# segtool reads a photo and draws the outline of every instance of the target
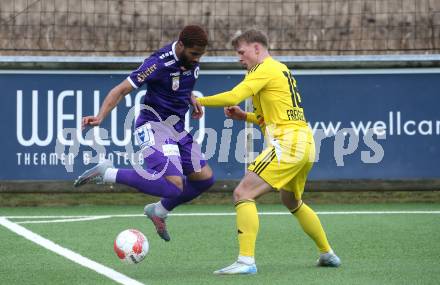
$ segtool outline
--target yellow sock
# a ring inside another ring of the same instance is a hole
[[[323,253],[330,252],[331,248],[328,242],[326,235],[319,219],[315,212],[303,202],[298,208],[290,212],[296,217],[304,232],[308,234],[315,242],[320,252]]]
[[[259,227],[259,222],[256,205],[254,200],[242,200],[237,202],[235,206],[237,215],[236,216],[237,229],[238,233],[239,249],[239,256],[250,256],[254,257],[255,253],[255,247],[256,239]]]

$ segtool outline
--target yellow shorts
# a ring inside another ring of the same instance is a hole
[[[300,200],[304,191],[304,187],[307,179],[307,176],[313,165],[315,157],[315,146],[313,138],[296,142],[290,146],[274,143],[268,147],[256,158],[254,162],[249,165],[248,170],[254,172],[261,178],[275,189],[280,191],[280,189],[294,193],[295,199]]]

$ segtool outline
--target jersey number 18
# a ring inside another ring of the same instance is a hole
[[[297,89],[296,84],[296,83],[290,72],[286,71],[283,71],[284,76],[286,77],[289,85],[292,101],[293,107],[295,107],[302,108],[301,104],[301,100],[300,95]]]

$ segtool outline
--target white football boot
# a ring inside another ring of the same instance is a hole
[[[112,168],[114,168],[112,161],[108,160],[104,160],[88,170],[87,170],[76,179],[73,186],[78,187],[88,183],[93,183],[100,184],[104,183],[103,181],[103,177],[107,169]]]
[[[248,264],[240,262],[241,261],[236,261],[231,265],[221,269],[213,272],[214,274],[219,275],[226,275],[243,274],[241,275],[250,274],[256,274],[257,272],[257,268],[255,263],[252,264]]]

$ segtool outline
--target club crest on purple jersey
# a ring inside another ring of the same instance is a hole
[[[177,91],[179,88],[179,78],[181,77],[177,76],[175,77],[173,77],[172,80],[172,89],[173,91]]]

